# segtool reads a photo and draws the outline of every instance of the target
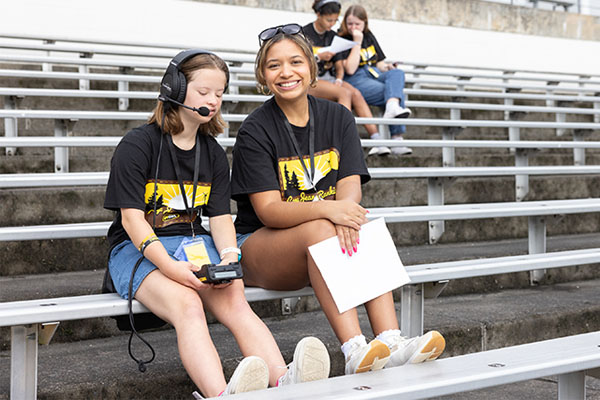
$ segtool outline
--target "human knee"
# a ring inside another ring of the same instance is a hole
[[[251,309],[246,299],[243,289],[241,291],[236,289],[231,291],[228,296],[225,297],[222,302],[219,303],[219,311],[227,316],[234,317],[234,319],[236,315],[241,315],[245,314],[251,310]]]
[[[338,92],[338,102],[348,104],[350,104],[353,96],[351,90],[345,87],[339,87]]]
[[[306,223],[305,227],[307,234],[303,236],[307,239],[306,245],[309,246],[322,241],[328,238],[335,236],[337,234],[335,225],[330,220],[326,219],[317,219]]]
[[[185,288],[174,297],[174,303],[172,309],[171,307],[172,322],[175,326],[180,321],[201,320],[205,320],[204,306],[200,297],[196,291],[190,288]]]

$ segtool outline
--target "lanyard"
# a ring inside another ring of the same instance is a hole
[[[200,142],[198,134],[196,134],[196,146],[194,164],[193,182],[192,199],[191,207],[188,206],[187,196],[181,175],[180,165],[179,165],[171,135],[167,135],[167,140],[169,147],[171,157],[179,184],[186,211],[190,219],[190,224],[193,238],[195,236],[195,232],[193,224],[193,213],[197,187],[200,161]]]
[[[315,172],[314,155],[314,142],[315,138],[314,125],[314,116],[312,106],[309,99],[309,154],[311,171],[309,172],[305,164],[304,160],[300,151],[298,143],[291,126],[285,115],[281,109],[279,110],[283,119],[286,130],[291,141],[295,152],[305,172],[307,180],[310,186],[310,188],[316,192],[316,187],[314,183]],[[320,196],[316,195],[318,199],[321,200]]]

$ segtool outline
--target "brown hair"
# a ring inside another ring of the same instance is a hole
[[[301,49],[309,63],[310,67],[311,86],[316,85],[316,79],[318,71],[318,67],[312,51],[312,47],[304,36],[300,34],[290,35],[279,33],[272,38],[262,43],[257,55],[255,63],[255,76],[257,83],[258,90],[264,94],[269,94],[264,75],[264,71],[267,53],[274,44],[286,39],[287,39],[295,43]]]
[[[156,123],[160,126],[162,123],[164,114],[164,132],[167,132],[174,136],[182,132],[185,129],[177,111],[179,106],[169,103],[168,105],[159,100],[156,105],[148,122],[151,123]],[[229,71],[225,62],[219,57],[213,54],[200,54],[191,58],[181,65],[180,69],[189,84],[192,79],[192,74],[196,71],[202,69],[214,69],[224,71],[227,83],[229,79]],[[200,125],[199,132],[208,136],[215,136],[222,132],[228,126],[223,119],[220,109],[209,122]]]
[[[347,10],[344,15],[341,25],[339,35],[344,36],[351,35],[347,27],[346,22],[347,17],[350,15],[354,16],[364,22],[364,27],[363,34],[369,33],[368,22],[368,17],[365,8],[360,5],[351,5]]]

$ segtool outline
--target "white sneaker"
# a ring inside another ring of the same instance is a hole
[[[386,364],[390,356],[390,350],[386,344],[376,339],[365,345],[354,344],[349,353],[346,359],[345,370],[346,375],[378,370],[383,368]]]
[[[368,156],[376,155],[381,156],[388,155],[392,153],[392,149],[391,151],[390,148],[385,146],[381,146],[379,147],[372,147],[370,151],[368,152]]]
[[[394,338],[389,346],[391,353],[388,363],[385,366],[385,368],[390,368],[407,364],[416,364],[437,359],[443,353],[445,346],[445,341],[442,335],[436,331],[431,331],[423,335],[411,338],[407,338],[400,335]]]
[[[402,146],[398,147],[393,147],[391,151],[392,151],[393,154],[398,155],[407,155],[412,154],[412,149],[408,147]]]
[[[243,359],[237,367],[232,376],[223,393],[223,395],[227,395],[241,393],[256,390],[265,389],[268,387],[269,375],[268,367],[265,361],[259,357],[255,356],[250,356]]]
[[[408,147],[404,146],[396,146],[391,148],[391,150],[393,154],[398,155],[405,155],[412,154],[412,149]],[[397,140],[401,141],[405,139],[401,136],[397,136],[392,139]]]
[[[306,337],[299,341],[295,349],[293,360],[288,366],[288,370],[279,380],[279,385],[286,385],[325,379],[329,377],[330,369],[330,360],[328,351],[324,344],[318,339],[314,337]]]
[[[391,102],[386,104],[385,111],[382,118],[408,118],[412,112],[409,108],[405,108],[401,107],[399,103],[395,103]]]

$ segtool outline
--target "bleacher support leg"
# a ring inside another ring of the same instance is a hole
[[[69,151],[68,147],[55,147],[55,172],[60,173],[64,173],[69,172]],[[54,137],[65,137],[70,135],[73,122],[62,119],[55,119]]]
[[[528,219],[528,230],[529,254],[538,254],[546,252],[546,221],[544,216],[530,216]],[[546,273],[546,269],[540,269],[538,270],[534,270],[530,272],[530,285],[538,285],[544,278]]]
[[[562,374],[558,376],[558,400],[585,400],[586,396],[585,377],[585,372],[583,371],[571,372],[573,373]]]
[[[516,201],[522,201],[527,195],[529,191],[529,175],[516,175],[515,179]],[[515,167],[528,167],[529,154],[528,149],[516,149],[515,160]]]
[[[443,205],[444,203],[444,183],[443,178],[428,178],[428,206]],[[443,220],[436,221],[428,221],[429,235],[429,240],[430,244],[437,243],[445,230],[445,224]]]
[[[120,111],[124,111],[128,110],[129,106],[129,98],[125,97],[118,99],[118,110]],[[118,91],[122,92],[126,92],[129,91],[129,82],[127,81],[119,81],[118,84]],[[133,69],[128,67],[121,67],[120,70],[121,73],[124,74],[130,73]]]
[[[519,141],[520,139],[520,128],[518,127],[508,127],[508,137],[509,141]],[[515,148],[511,148],[509,149],[510,153],[514,153],[516,150]]]
[[[406,284],[401,289],[401,317],[400,327],[403,336],[412,337],[418,336],[423,334],[423,319],[424,299],[424,289],[423,284],[414,284],[416,285]]]
[[[442,149],[443,167],[455,167],[455,147],[443,147]],[[454,140],[458,132],[460,132],[460,128],[455,128],[451,127],[449,128],[444,128],[442,134],[442,139],[450,141],[450,140]]]
[[[600,114],[595,114],[594,117],[594,123],[600,123]],[[594,102],[593,104],[593,108],[596,110],[600,110],[600,102]],[[597,93],[596,96],[600,95],[600,93]]]
[[[5,137],[18,137],[18,120],[15,118],[4,118],[5,132]],[[16,99],[12,96],[4,96],[4,109],[11,110],[17,108]],[[12,147],[6,147],[5,152],[6,155],[16,155],[16,148]]]
[[[566,121],[566,114],[564,113],[556,113],[556,122],[559,123],[565,123]],[[557,136],[563,136],[566,130],[563,128],[557,128],[556,131]]]
[[[580,165],[582,166],[586,164],[585,155],[585,148],[573,148],[574,161],[574,165]],[[575,129],[573,133],[573,141],[584,141],[584,137],[589,131],[583,130],[579,130]]]
[[[82,90],[89,90],[90,88],[90,81],[86,79],[80,79],[79,82],[79,89]],[[80,65],[78,69],[79,69],[79,73],[85,74],[89,73],[89,66],[87,65]],[[81,53],[79,58],[90,58],[94,55],[90,53]]]
[[[27,400],[36,399],[37,395],[37,368],[38,346],[38,327],[35,323],[34,325],[16,326],[11,327],[11,381],[10,398]]]

